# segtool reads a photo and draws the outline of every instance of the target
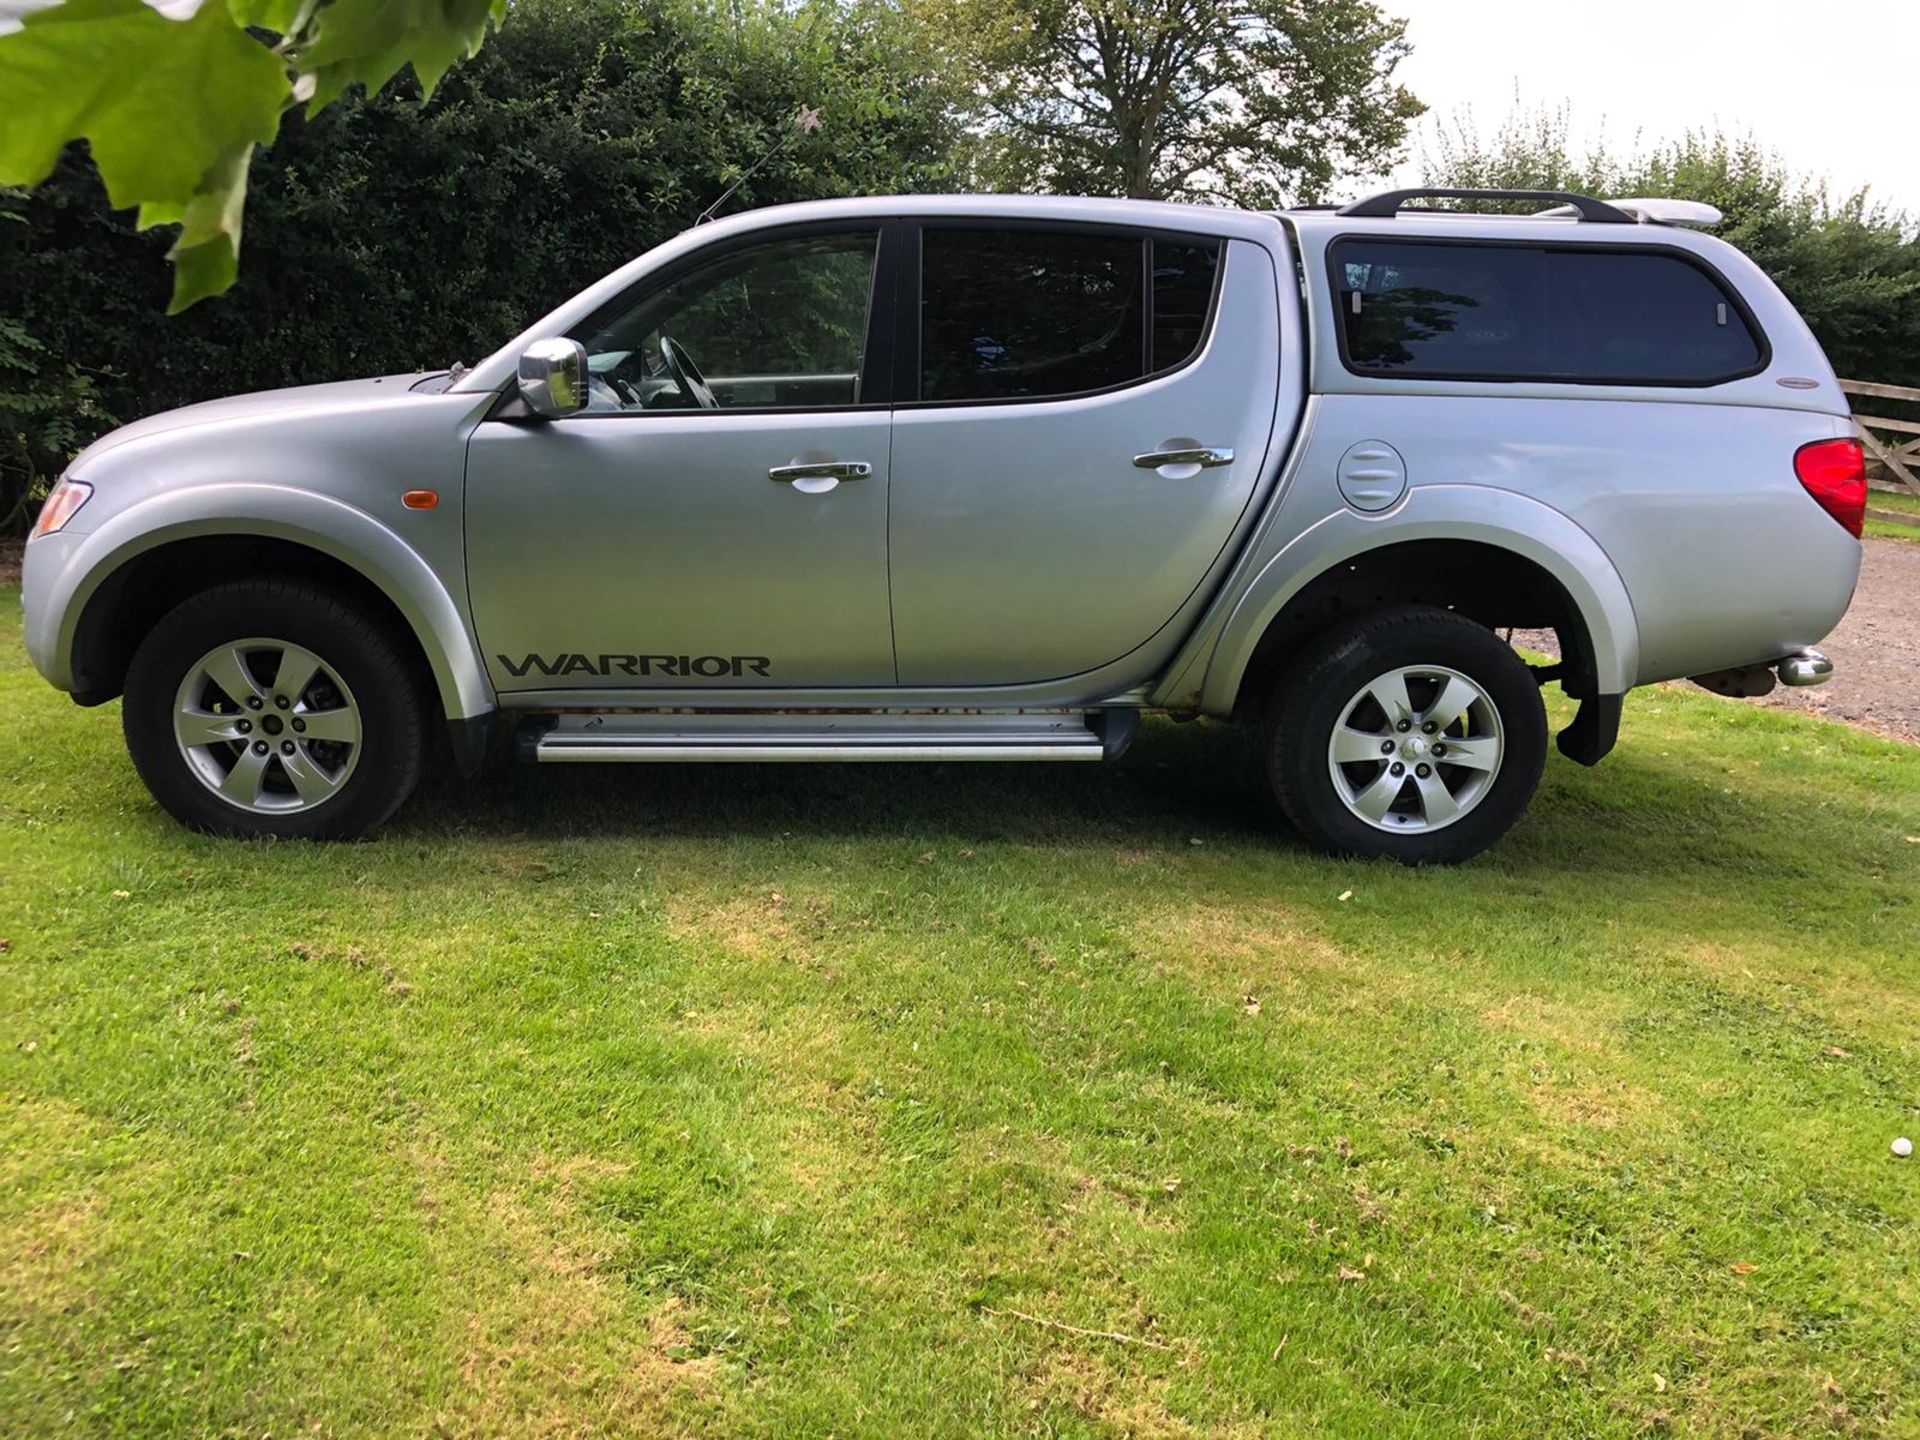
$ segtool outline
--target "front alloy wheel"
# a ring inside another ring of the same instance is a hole
[[[157,801],[184,824],[223,835],[326,839],[356,838],[385,820],[412,791],[420,774],[424,751],[423,697],[399,636],[374,615],[344,597],[300,581],[258,579],[220,585],[185,600],[156,624],[133,656],[124,687],[123,724],[132,759]]]
[[[268,814],[290,814],[322,804],[336,795],[353,773],[362,745],[360,712],[350,689],[315,653],[285,640],[255,637],[217,646],[190,667],[175,699],[174,734],[191,772],[217,797],[242,809]]]

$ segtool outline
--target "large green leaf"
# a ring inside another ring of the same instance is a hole
[[[291,32],[313,0],[227,0],[228,8],[236,25],[256,27],[284,35]]]
[[[505,18],[507,0],[199,0],[182,19],[168,19],[142,0],[65,0],[27,14],[23,26],[0,38],[0,185],[34,185],[49,175],[69,142],[85,138],[115,207],[139,207],[141,227],[173,223],[183,226],[169,257],[175,262],[174,312],[228,288],[235,277],[248,170],[255,147],[272,142],[290,100],[310,100],[316,110],[356,83],[375,91],[410,62],[429,93],[455,62],[479,49],[489,25]],[[277,49],[262,43],[249,29],[287,37]]]
[[[168,20],[139,0],[67,0],[55,8],[29,13],[21,30],[0,39],[0,184],[34,185],[50,173],[66,143],[85,137],[115,207],[187,203],[222,156],[237,146],[271,143],[291,89],[283,62],[236,25],[225,4],[207,2],[187,21]]]
[[[294,55],[296,67],[316,80],[311,108],[319,110],[356,82],[374,93],[411,61],[424,91],[430,94],[450,67],[479,49],[490,21],[498,24],[506,15],[506,0],[334,0],[317,13],[317,36]]]
[[[183,227],[168,255],[175,267],[175,286],[168,313],[176,314],[203,298],[223,293],[235,282],[249,170],[255,146],[243,143],[226,152],[210,169],[187,204],[177,215],[157,206],[142,207],[141,225],[178,222]]]
[[[284,62],[237,25],[226,4],[208,0],[188,20],[168,20],[139,0],[67,0],[61,5],[29,15],[21,31],[0,38],[0,85],[8,101],[0,110],[0,184],[35,184],[51,171],[66,143],[85,138],[115,207],[139,206],[141,227],[178,222],[184,227],[169,256],[175,263],[174,312],[230,287],[236,271],[248,165],[256,145],[271,142],[292,89]],[[263,17],[277,0],[254,0]]]

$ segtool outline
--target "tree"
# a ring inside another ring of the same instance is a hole
[[[974,170],[985,189],[1026,189],[1036,185],[1062,192],[1231,203],[1257,208],[1318,199],[1338,180],[1390,164],[1421,104],[1391,77],[1407,51],[1404,22],[1389,18],[1369,0],[920,0],[918,11],[966,70],[984,78],[973,100]]]
[[[1576,154],[1567,111],[1515,112],[1488,141],[1462,121],[1442,130],[1423,166],[1426,182],[1446,188],[1543,188],[1614,197],[1669,196],[1705,201],[1722,210],[1726,221],[1714,232],[1756,261],[1794,302],[1843,377],[1920,386],[1920,241],[1913,218],[1874,202],[1865,191],[1835,200],[1821,184],[1794,177],[1780,157],[1749,139],[1697,133],[1620,155],[1598,145]]]
[[[143,0],[64,0],[47,8],[29,9],[0,39],[0,185],[36,186],[52,172],[68,142],[86,139],[115,209],[138,208],[140,229],[177,223],[181,228],[168,256],[175,266],[174,313],[231,287],[236,274],[249,171],[257,148],[272,143],[286,114],[306,108],[317,113],[355,84],[377,90],[410,63],[427,95],[456,60],[477,51],[489,25],[505,18],[508,0],[172,0],[162,9]]]

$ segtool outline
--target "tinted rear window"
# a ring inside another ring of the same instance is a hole
[[[1356,372],[1393,376],[1636,384],[1705,385],[1755,372],[1763,360],[1762,346],[1739,307],[1712,274],[1679,255],[1629,250],[1348,240],[1335,244],[1333,258],[1346,362]]]
[[[1109,389],[1179,365],[1197,352],[1205,337],[1222,249],[1218,240],[1152,237],[1126,232],[928,227],[922,234],[921,342],[921,398],[930,401],[981,401],[1057,397]]]

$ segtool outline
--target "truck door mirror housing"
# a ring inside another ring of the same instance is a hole
[[[578,341],[562,337],[553,337],[533,341],[522,351],[518,361],[517,384],[520,396],[533,414],[545,419],[558,419],[585,409],[588,397],[588,357],[584,346]]]

